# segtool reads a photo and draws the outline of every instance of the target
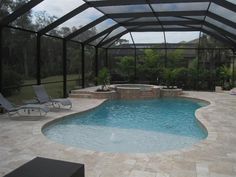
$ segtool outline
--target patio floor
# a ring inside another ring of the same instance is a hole
[[[200,109],[196,112],[197,118],[207,127],[209,135],[207,139],[189,148],[177,151],[172,151],[163,153],[149,154],[117,154],[96,152],[62,145],[51,141],[41,133],[41,129],[44,124],[60,117],[78,112],[84,111],[96,107],[105,100],[83,99],[72,99],[74,107],[70,110],[49,113],[47,117],[37,120],[29,118],[23,118],[11,120],[6,117],[1,115],[0,120],[0,177],[35,157],[39,156],[64,160],[81,163],[85,163],[86,177],[236,177],[236,97],[225,93],[195,92],[184,92],[184,96],[207,100],[211,102],[211,105]]]

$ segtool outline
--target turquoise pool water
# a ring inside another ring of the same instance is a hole
[[[125,101],[121,100],[110,101],[106,102],[99,107],[89,112],[71,116],[55,123],[44,129],[43,132],[49,139],[64,144],[76,147],[92,150],[106,152],[137,153],[143,153],[160,152],[179,149],[191,146],[203,139],[206,138],[207,134],[200,126],[194,115],[196,109],[206,105],[206,103],[200,101],[180,98],[166,98],[167,99]]]

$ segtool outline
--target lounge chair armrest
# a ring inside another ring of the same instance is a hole
[[[36,98],[32,98],[34,99],[28,100],[23,101],[24,104],[35,104],[39,103],[39,100]]]

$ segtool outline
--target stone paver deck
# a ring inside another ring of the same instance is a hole
[[[204,124],[208,131],[209,135],[206,139],[190,148],[162,153],[150,154],[129,154],[107,153],[96,152],[67,146],[56,143],[49,140],[41,133],[41,129],[44,124],[63,116],[87,110],[96,107],[105,100],[84,99],[72,100],[74,106],[72,110],[68,111],[61,111],[49,113],[47,117],[40,119],[23,118],[11,120],[5,116],[1,115],[0,120],[0,177],[35,157],[40,156],[76,162],[85,164],[86,173],[86,177],[236,177],[236,96],[232,96],[228,94],[224,93],[192,92],[185,92],[184,96],[207,100],[212,104],[196,111],[197,118]]]

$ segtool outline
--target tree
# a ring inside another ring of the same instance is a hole
[[[176,84],[178,88],[186,88],[187,83],[188,79],[189,72],[188,68],[180,67],[181,68],[176,68]]]
[[[175,50],[169,50],[167,54],[168,54],[167,57],[167,66],[171,68],[175,68],[184,66],[186,62],[184,59],[184,50],[182,49],[177,49]]]
[[[118,60],[117,67],[117,68],[116,72],[122,76],[129,81],[133,81],[134,79],[134,57],[130,56],[126,56],[122,57],[119,57],[115,59]]]
[[[50,24],[57,19],[59,19],[55,16],[51,16],[45,11],[41,11],[37,12],[34,12],[35,19],[34,28],[37,32],[38,31],[41,29],[42,29]],[[53,30],[49,32],[51,34],[55,32],[55,30]]]
[[[129,40],[123,39],[119,39],[113,44],[116,46],[118,46],[124,44],[129,44]]]
[[[153,81],[151,82],[156,81],[157,77],[160,79],[161,75],[162,69],[164,66],[164,62],[163,58],[164,54],[160,51],[153,49],[145,49],[144,52],[144,56],[139,58],[137,65],[137,71],[139,75],[140,78],[138,79]]]

